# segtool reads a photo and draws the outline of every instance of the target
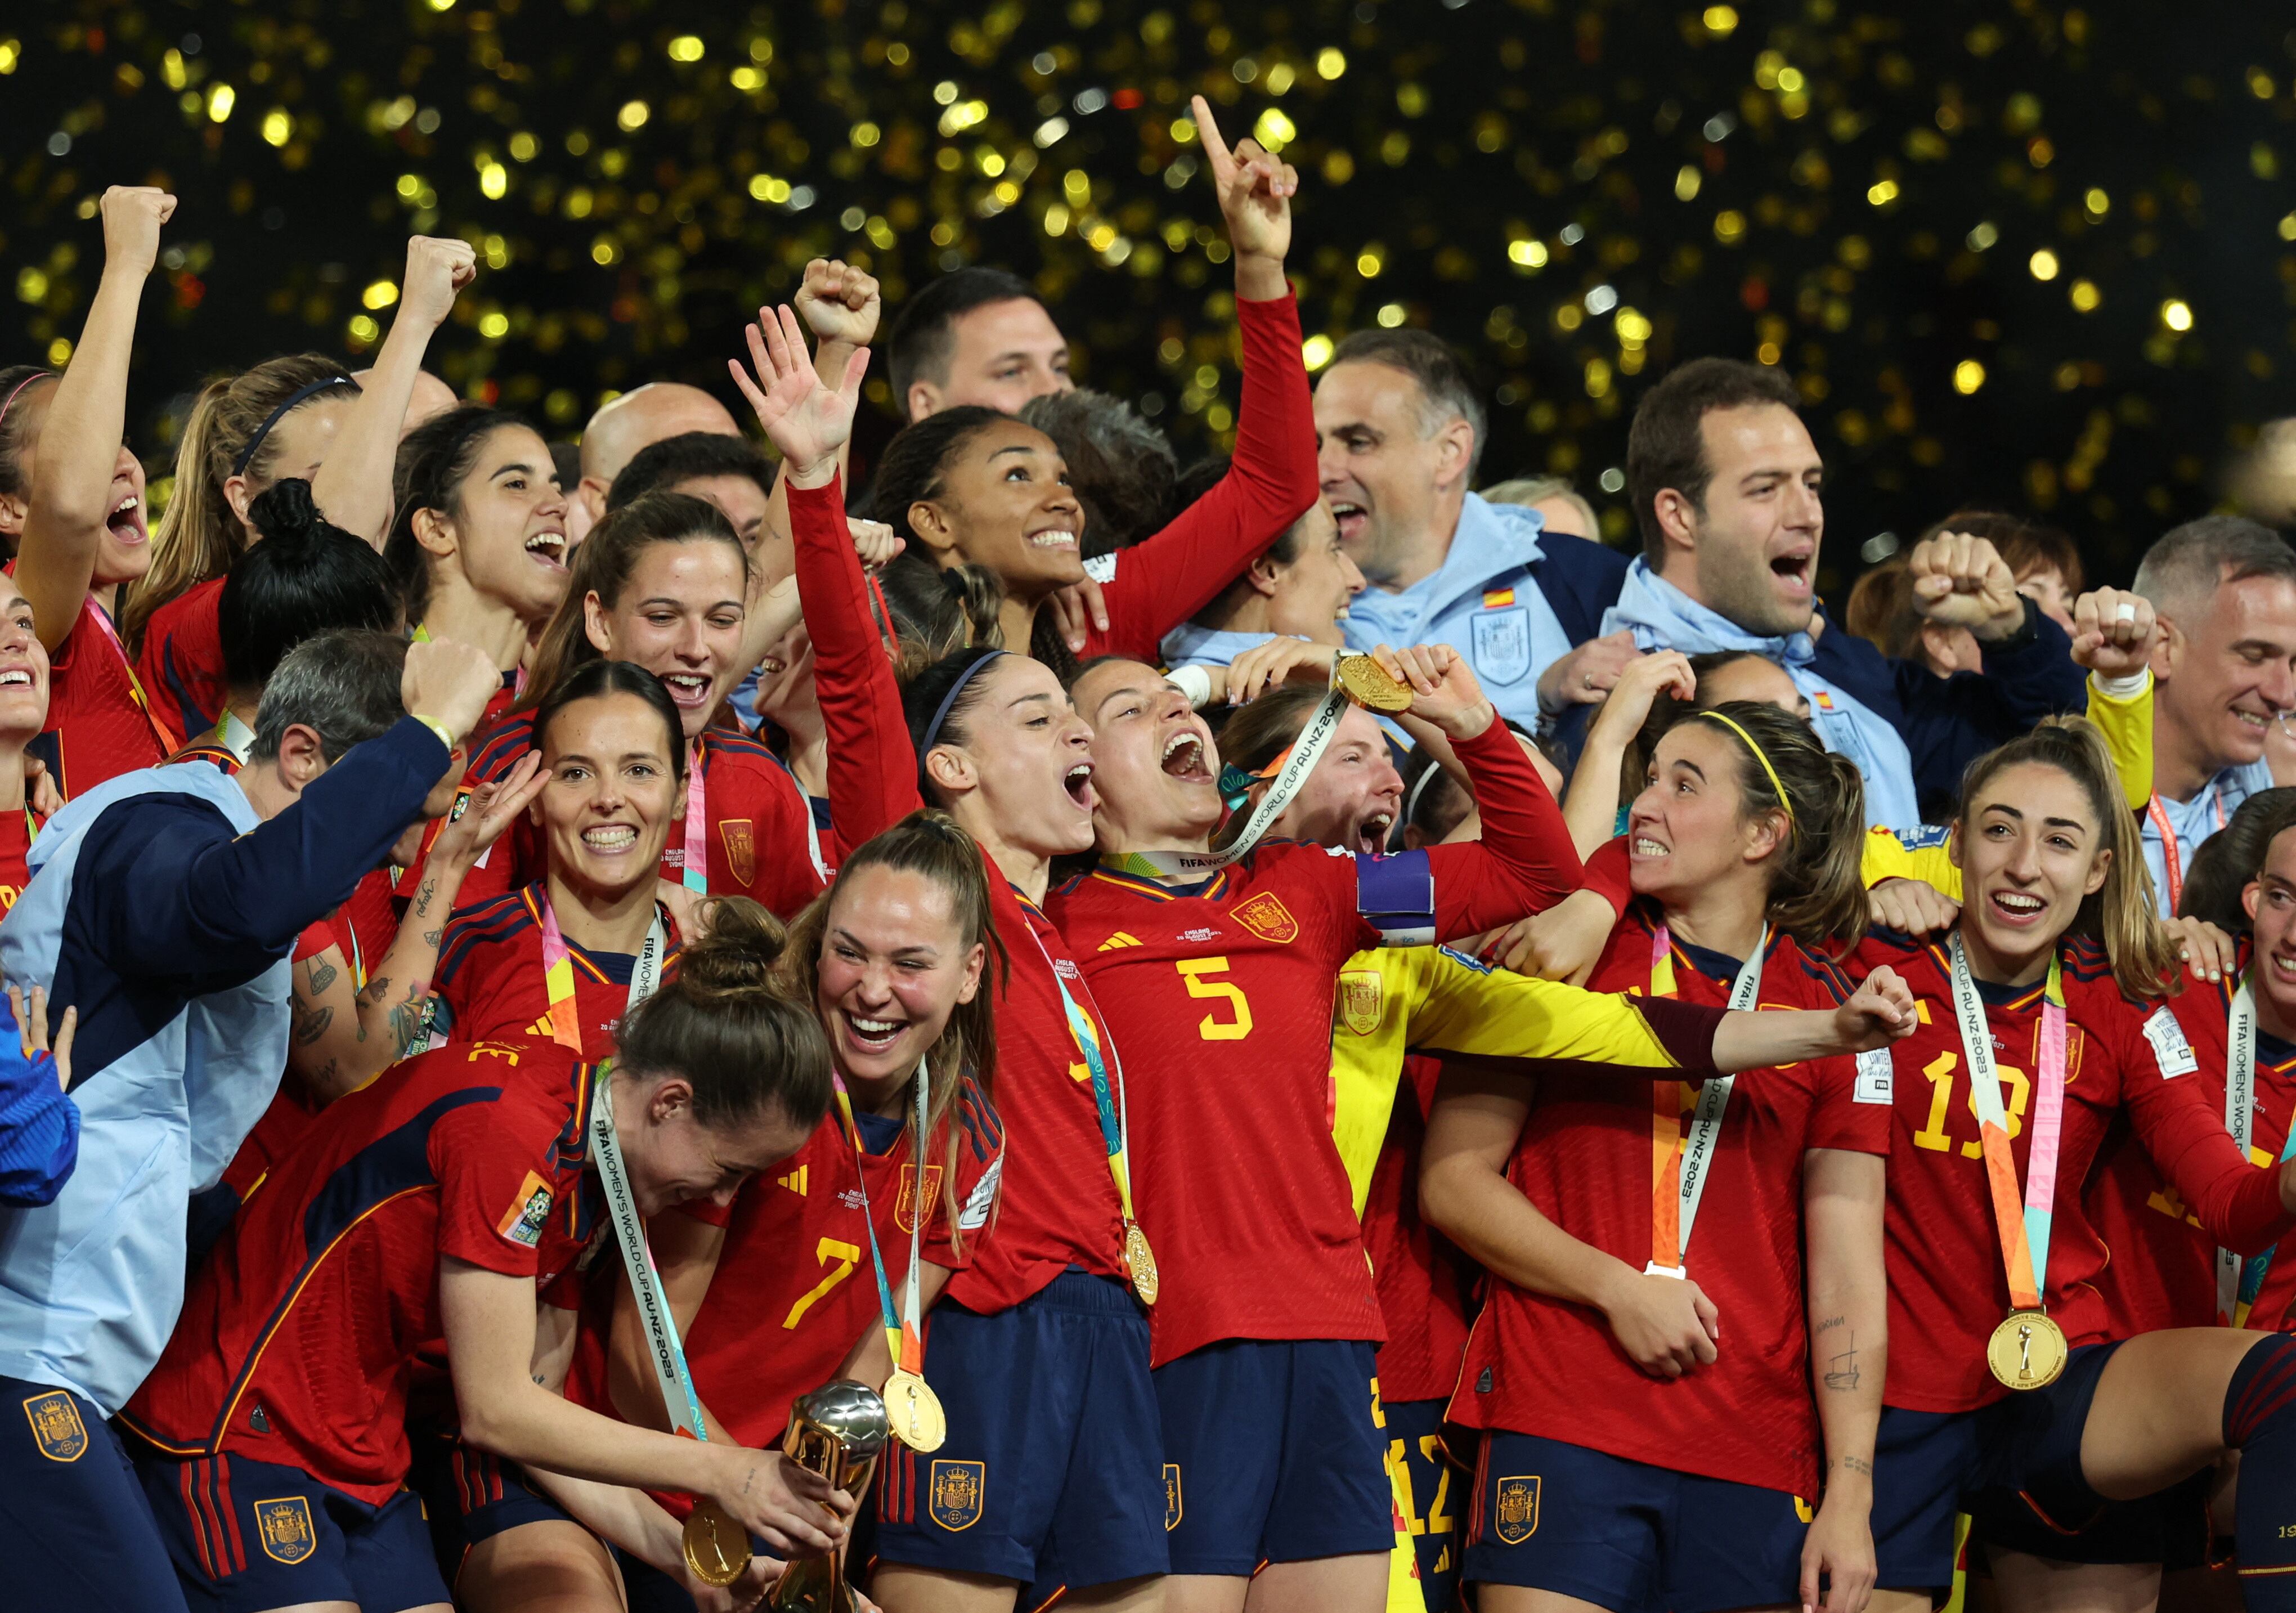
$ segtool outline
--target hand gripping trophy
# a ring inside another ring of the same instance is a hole
[[[890,1437],[887,1409],[881,1395],[862,1384],[840,1380],[824,1386],[795,1401],[783,1448],[793,1462],[827,1478],[836,1487],[857,1496],[871,1479],[875,1459]],[[790,1561],[766,1601],[777,1613],[854,1613],[858,1604],[846,1576],[841,1552]]]

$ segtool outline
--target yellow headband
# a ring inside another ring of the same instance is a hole
[[[1748,732],[1734,720],[1715,710],[1702,708],[1694,712],[1695,716],[1710,719],[1726,726],[1745,742],[1769,780],[1792,825],[1796,822],[1790,798],[1777,773],[1760,746]]]

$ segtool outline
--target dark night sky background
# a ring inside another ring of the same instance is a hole
[[[368,286],[398,278],[410,230],[465,234],[490,264],[433,348],[433,368],[570,434],[604,390],[674,376],[721,389],[741,321],[818,253],[865,260],[894,297],[946,265],[1000,262],[1034,278],[1078,345],[1084,377],[1153,409],[1187,455],[1210,450],[1230,428],[1237,385],[1213,198],[1180,120],[1190,92],[1210,93],[1232,139],[1259,122],[1303,169],[1292,265],[1311,338],[1386,322],[1427,325],[1466,349],[1495,399],[1485,478],[1555,469],[1574,474],[1623,536],[1623,503],[1601,492],[1640,389],[1680,358],[1717,352],[1780,362],[1800,382],[1832,471],[1826,580],[1837,604],[1873,533],[1911,534],[1958,504],[2028,511],[2071,531],[2109,581],[2167,524],[2212,506],[2225,459],[2288,402],[2296,361],[2296,35],[2285,7],[2141,4],[1688,6],[1530,0],[1305,0],[1287,5],[819,1],[769,10],[630,0],[283,0],[270,5],[32,3],[0,21],[0,357],[34,359],[76,334],[102,256],[92,200],[108,182],[165,182],[184,199],[139,332],[131,440],[161,471],[185,392],[205,373],[301,348],[358,357]]]

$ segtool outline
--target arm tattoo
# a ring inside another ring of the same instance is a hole
[[[1857,1360],[1854,1330],[1850,1336],[1850,1347],[1829,1356],[1827,1369],[1823,1375],[1823,1383],[1828,1390],[1852,1391],[1857,1388],[1861,1377]]]
[[[415,997],[391,1009],[389,1017],[391,1044],[402,1057],[414,1050],[422,1039],[425,1029],[427,999]]]
[[[316,996],[324,992],[340,972],[335,967],[324,962],[322,958],[315,958],[310,963],[308,971],[309,991]]]
[[[1846,1324],[1846,1317],[1836,1315],[1822,1320],[1813,1331],[1818,1332],[1828,1331]]]
[[[375,1003],[382,1002],[390,982],[390,976],[375,976],[360,995],[362,1002]]]
[[[324,1007],[317,1007],[308,1010],[299,1008],[294,1011],[292,1030],[293,1041],[297,1046],[309,1046],[325,1032],[332,1019],[332,1009]]]
[[[420,888],[413,909],[413,916],[418,920],[426,918],[437,888],[436,875],[425,880]]]
[[[1874,1474],[1872,1462],[1855,1456],[1844,1456],[1840,1462],[1841,1467],[1849,1471],[1863,1474],[1870,1478]]]

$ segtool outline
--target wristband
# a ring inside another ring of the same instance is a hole
[[[2090,681],[2096,692],[2104,698],[2118,702],[2128,702],[2146,692],[2152,676],[2149,667],[2144,667],[2128,676],[2108,679],[2092,672]]]
[[[450,752],[454,750],[457,741],[447,725],[434,718],[418,714],[409,713],[413,718],[433,733]]]
[[[1210,673],[1207,667],[1199,663],[1177,667],[1167,675],[1166,681],[1186,696],[1193,709],[1201,709],[1210,702],[1211,684]]]

